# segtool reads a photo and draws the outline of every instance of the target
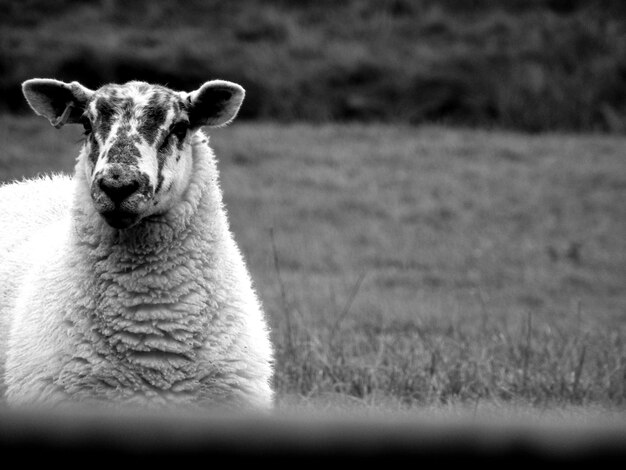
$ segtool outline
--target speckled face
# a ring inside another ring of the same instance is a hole
[[[116,228],[127,228],[137,223],[144,217],[164,211],[182,192],[191,168],[188,132],[190,127],[187,95],[161,86],[138,82],[130,82],[123,85],[107,85],[95,91],[86,104],[80,120],[85,128],[86,139],[82,153],[93,202],[98,211],[110,225]]]
[[[56,129],[66,124],[82,124],[85,129],[85,141],[79,157],[78,171],[86,177],[94,207],[113,228],[124,229],[137,224],[144,218],[165,213],[182,197],[190,179],[192,164],[192,134],[203,126],[216,127],[226,125],[234,119],[245,97],[245,90],[238,84],[222,80],[210,80],[192,92],[177,92],[162,86],[133,81],[122,85],[111,84],[94,91],[75,81],[70,83],[44,78],[34,78],[22,82],[22,90],[27,101],[35,113],[48,119]]]

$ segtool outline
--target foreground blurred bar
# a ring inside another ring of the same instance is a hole
[[[598,423],[521,424],[512,422],[443,421],[419,419],[322,416],[311,413],[307,416],[283,414],[269,416],[245,415],[183,416],[179,415],[138,413],[122,414],[90,411],[72,412],[13,411],[2,409],[0,413],[0,449],[3,462],[15,458],[22,465],[40,461],[66,463],[72,465],[112,465],[115,469],[121,462],[162,463],[172,459],[176,462],[201,458],[205,468],[224,458],[232,465],[245,462],[274,463],[291,461],[299,468],[322,463],[336,463],[345,458],[355,462],[390,462],[395,458],[410,458],[411,467],[427,463],[480,463],[497,461],[516,463],[546,462],[599,464],[610,461],[626,462],[626,422]]]

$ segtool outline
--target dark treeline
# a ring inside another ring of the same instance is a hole
[[[64,0],[0,0],[0,109],[23,112],[25,106],[18,86],[22,80],[37,76],[79,81],[94,88],[104,83],[137,79],[166,84],[173,88],[191,90],[212,77],[239,81],[249,92],[240,116],[251,119],[338,121],[350,120],[417,123],[432,122],[501,127],[531,131],[557,130],[626,132],[626,1],[592,0],[418,0],[200,1],[111,0],[95,1]]]

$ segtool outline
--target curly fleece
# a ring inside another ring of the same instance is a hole
[[[182,199],[162,217],[145,219],[143,223],[123,231],[110,228],[92,206],[80,157],[74,178],[60,176],[11,184],[0,188],[0,213],[5,222],[1,235],[0,362],[5,362],[5,390],[8,403],[22,405],[94,401],[159,407],[168,405],[270,408],[274,397],[270,384],[272,372],[272,352],[265,320],[244,263],[230,231],[219,185],[215,157],[202,130],[193,136],[193,174]]]

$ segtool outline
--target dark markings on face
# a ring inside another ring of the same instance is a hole
[[[131,99],[124,99],[121,104],[121,116],[122,122],[127,123],[133,118],[134,110],[134,101]]]
[[[127,122],[132,118],[134,109],[134,103],[132,99],[121,95],[118,89],[119,85],[106,85],[96,92],[101,96],[96,97],[95,106],[95,131],[103,143],[108,137],[112,127],[116,121]]]
[[[144,173],[139,173],[137,177],[136,178],[140,188],[139,192],[141,193],[145,196],[150,197],[152,193],[153,188],[151,184],[150,183],[148,175]]]
[[[164,178],[161,172],[159,172],[158,176],[157,185],[155,190],[155,194],[157,194],[160,192],[163,182]]]
[[[145,139],[149,145],[163,144],[170,131],[166,124],[166,120],[168,126],[174,122],[178,121],[182,115],[183,105],[181,98],[170,90],[166,88],[154,85],[151,89],[151,94],[146,105],[142,111],[141,122],[138,131]],[[170,110],[174,112],[171,122],[167,120]]]
[[[97,140],[93,136],[91,133],[87,138],[89,149],[88,159],[92,166],[92,174],[95,169],[96,164],[99,156],[100,150]]]
[[[178,98],[174,101],[173,106],[177,116],[180,116],[181,114],[185,109],[184,102]]]
[[[171,136],[167,136],[163,146],[158,150],[157,154],[158,172],[157,185],[154,193],[158,193],[161,189],[164,180],[163,173],[163,168],[165,163],[167,159],[171,154],[172,149],[171,140]]]
[[[119,108],[120,102],[119,98],[109,97],[100,97],[95,101],[96,115],[96,125],[95,130],[102,141],[106,140],[109,134]]]
[[[142,122],[138,130],[140,134],[144,137],[148,145],[152,145],[155,143],[157,136],[167,117],[167,110],[163,103],[164,99],[163,95],[161,93],[155,92],[149,100],[142,117]]]
[[[131,137],[127,134],[129,129],[125,126],[119,126],[115,140],[108,152],[107,159],[108,163],[118,163],[126,165],[130,167],[137,167],[141,155],[135,144],[139,142],[139,138],[137,136]]]
[[[155,194],[159,193],[162,188],[164,179],[162,173],[160,172],[158,176],[157,186],[155,190]],[[170,181],[165,189],[165,192],[169,191],[173,185],[173,181]],[[155,201],[154,205],[158,204],[158,201]]]
[[[140,94],[144,94],[148,92],[150,90],[151,86],[150,84],[146,83],[140,83],[137,88],[137,89]]]
[[[186,135],[180,137],[176,136],[175,138],[177,141],[176,147],[179,152],[183,150]],[[176,161],[178,162],[180,158],[180,153],[177,153],[177,157]]]

